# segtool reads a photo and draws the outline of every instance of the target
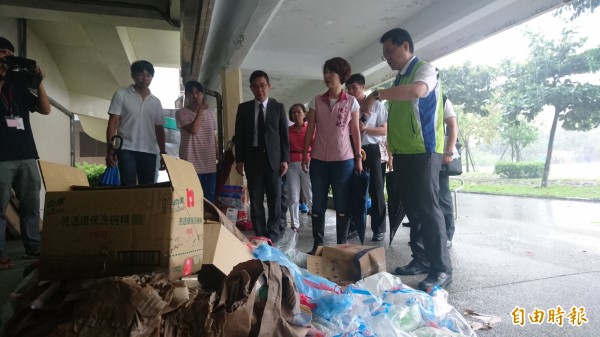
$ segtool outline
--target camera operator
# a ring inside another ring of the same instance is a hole
[[[10,269],[15,266],[8,258],[5,245],[5,235],[7,222],[6,213],[7,207],[11,197],[11,188],[15,191],[19,204],[19,210],[21,234],[25,248],[25,258],[39,258],[41,240],[39,228],[40,216],[40,195],[41,179],[36,160],[39,159],[30,124],[29,113],[35,111],[45,115],[49,114],[51,110],[49,99],[43,86],[40,82],[37,88],[37,97],[29,91],[25,83],[21,83],[12,79],[5,57],[12,57],[14,53],[14,47],[11,42],[0,36],[0,112],[2,116],[0,123],[0,271]],[[34,73],[40,80],[44,77],[38,66]]]

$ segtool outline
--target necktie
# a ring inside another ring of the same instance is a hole
[[[259,111],[257,123],[257,128],[258,136],[257,134],[258,144],[258,148],[261,150],[265,150],[265,127],[264,108],[262,102],[259,106]]]

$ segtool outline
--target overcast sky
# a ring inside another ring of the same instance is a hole
[[[497,65],[501,60],[509,58],[514,60],[521,61],[525,60],[528,53],[528,38],[525,36],[524,31],[542,32],[546,36],[554,39],[560,37],[561,31],[565,25],[561,19],[553,16],[551,11],[520,25],[501,32],[489,38],[434,61],[433,63],[440,68],[445,68],[454,65],[459,65],[468,60],[474,64]],[[574,23],[576,29],[580,37],[587,37],[586,47],[591,47],[600,45],[600,14],[600,10],[596,10],[594,13],[579,17]]]

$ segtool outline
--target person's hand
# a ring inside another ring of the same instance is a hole
[[[237,163],[236,164],[236,170],[239,175],[244,176],[244,164],[243,162],[239,162]]]
[[[36,66],[36,73],[40,78],[40,82],[44,80],[45,76],[42,71],[40,67],[38,66]]]
[[[108,149],[107,152],[106,159],[105,157],[106,164],[107,166],[112,167],[116,167],[117,165],[117,159],[116,154],[113,149]]]
[[[359,129],[361,133],[361,134],[366,133],[366,129],[367,129],[366,125],[362,122],[359,122]]]
[[[302,162],[301,166],[304,173],[308,173],[309,169],[309,160],[307,155],[303,155]]]
[[[288,163],[286,162],[281,162],[281,175],[279,176],[284,176],[286,173],[288,169]]]
[[[166,170],[166,165],[162,157],[161,155],[160,162],[159,170],[162,171]]]
[[[452,156],[444,154],[443,153],[443,157],[442,160],[443,164],[448,164],[452,162],[453,160]]]
[[[363,171],[362,160],[362,158],[355,158],[355,170],[360,173],[361,172]]]
[[[394,156],[390,155],[388,157],[387,165],[388,171],[393,171],[393,157]]]

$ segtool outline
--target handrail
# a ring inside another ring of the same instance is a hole
[[[451,190],[452,194],[453,192],[453,197],[454,219],[456,220],[458,219],[458,215],[457,196],[457,192],[463,189],[464,187],[464,181],[461,177],[455,176],[449,176],[450,179],[458,180],[460,182],[460,186],[457,187]]]

